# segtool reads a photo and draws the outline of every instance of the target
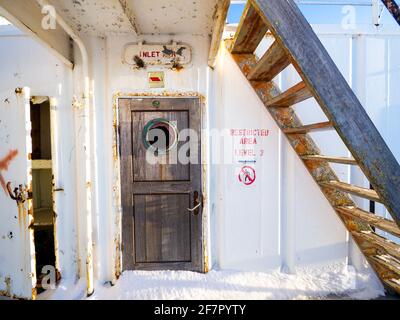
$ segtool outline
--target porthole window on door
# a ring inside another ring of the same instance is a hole
[[[165,119],[159,118],[150,121],[146,124],[143,130],[143,142],[146,149],[151,151],[157,156],[166,154],[176,146],[178,142],[178,131],[175,123]]]

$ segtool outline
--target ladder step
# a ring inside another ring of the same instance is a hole
[[[369,212],[363,210],[355,207],[337,207],[336,210],[342,215],[353,218],[359,220],[364,221],[370,225],[387,232],[395,236],[400,237],[400,229],[395,222],[378,216]]]
[[[400,261],[397,259],[389,255],[376,255],[378,256],[374,256],[370,257],[370,259],[386,268],[400,276]]]
[[[374,256],[370,256],[368,260],[378,274],[382,281],[385,285],[393,290],[398,293],[400,293],[400,261],[393,257],[389,255],[378,255]]]
[[[382,281],[388,286],[394,290],[398,293],[400,293],[400,280],[398,279],[383,279]]]
[[[251,1],[248,1],[243,14],[236,33],[231,51],[232,54],[244,54],[253,53],[267,32],[268,28],[258,13],[254,8],[251,3]]]
[[[265,107],[289,107],[295,104],[303,101],[308,99],[312,97],[311,93],[304,82],[301,82],[274,98],[270,100],[265,102]]]
[[[251,70],[247,78],[252,81],[265,81],[269,82],[273,79],[291,63],[283,47],[276,41],[272,45],[258,62],[256,66]]]
[[[337,181],[332,181],[328,182],[321,182],[319,183],[321,186],[335,189],[346,192],[350,194],[364,198],[365,198],[372,201],[381,202],[381,200],[378,195],[374,190],[371,190],[352,185],[345,183]]]
[[[357,165],[357,164],[356,160],[352,158],[340,157],[334,157],[319,155],[307,155],[300,157],[304,160],[323,161],[325,161],[333,163],[344,164],[353,165]]]
[[[385,238],[380,236],[373,232],[357,232],[353,231],[352,233],[353,237],[357,239],[362,245],[364,254],[369,252],[369,256],[373,256],[383,254],[383,255],[388,254],[392,256],[397,259],[400,259],[400,246],[393,242],[388,240]]]
[[[332,125],[331,122],[322,122],[324,123],[319,123],[307,125],[295,128],[289,128],[283,129],[283,132],[286,134],[305,134],[312,131],[319,131],[328,129],[332,129]]]

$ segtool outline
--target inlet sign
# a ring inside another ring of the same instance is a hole
[[[130,43],[124,47],[123,58],[123,63],[138,69],[145,68],[149,66],[164,66],[170,68],[174,68],[178,69],[190,63],[192,58],[192,49],[189,45],[176,43],[170,44],[152,44]]]

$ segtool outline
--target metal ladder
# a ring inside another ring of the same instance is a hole
[[[400,166],[355,95],[293,0],[249,0],[247,4],[234,39],[225,42],[233,58],[297,153],[329,202],[335,210],[387,290],[400,294],[400,246],[378,235],[374,230],[379,229],[400,238]],[[336,130],[352,155],[352,158],[326,156],[321,154],[320,150],[308,133],[322,130]],[[292,106],[309,98],[315,98],[329,120],[325,122],[307,125],[303,125]],[[331,163],[359,166],[373,187],[373,190],[341,182],[329,164]],[[303,80],[285,92],[281,92],[272,80],[291,64],[297,71]],[[350,194],[384,204],[395,221],[379,217],[370,212],[358,208]],[[268,31],[276,38],[274,42],[259,60],[254,52]]]

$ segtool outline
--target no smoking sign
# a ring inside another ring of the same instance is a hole
[[[239,175],[238,177],[240,182],[246,186],[250,186],[251,185],[255,182],[256,178],[256,172],[254,168],[250,166],[244,166],[240,171]]]

